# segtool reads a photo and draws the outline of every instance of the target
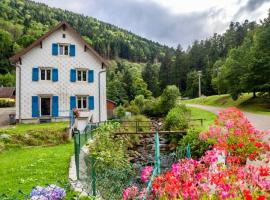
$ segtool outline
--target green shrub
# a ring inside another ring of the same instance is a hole
[[[140,114],[141,114],[141,109],[136,105],[132,102],[131,103],[126,109],[126,111],[127,111],[135,115]]]
[[[119,106],[115,109],[116,116],[121,119],[122,118],[124,117],[126,112],[125,108],[121,105]]]
[[[185,105],[180,105],[171,109],[167,115],[165,119],[164,126],[166,130],[183,130],[188,128],[188,124],[190,117],[190,112]]]
[[[121,199],[122,193],[123,188],[127,187],[131,180],[134,175],[134,173],[128,160],[126,152],[127,146],[125,140],[121,137],[115,138],[113,132],[119,129],[120,125],[119,123],[115,122],[114,123],[110,122],[103,125],[94,130],[94,141],[89,145],[90,152],[90,156],[94,156],[96,160],[95,164],[97,185],[97,189],[101,194],[104,199]],[[88,167],[91,167],[90,163],[88,163]]]
[[[205,152],[205,151],[209,150],[210,146],[210,144],[205,141],[199,139],[199,135],[201,131],[200,129],[196,129],[192,128],[193,129],[189,129],[186,135],[179,141],[179,145],[182,147],[186,146],[189,144],[190,144],[191,150],[191,155],[193,159],[197,159],[201,157]]]
[[[15,101],[10,99],[0,99],[0,108],[9,107],[14,107],[15,105]]]
[[[176,106],[177,102],[177,100],[180,95],[179,89],[174,85],[168,85],[164,90],[161,96],[160,97],[159,101],[158,110],[163,114],[167,114],[172,108]]]

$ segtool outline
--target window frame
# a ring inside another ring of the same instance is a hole
[[[61,56],[69,56],[70,54],[70,45],[66,43],[58,43],[58,55]],[[65,47],[67,47],[68,48],[67,53],[66,55],[65,52]],[[61,46],[63,46],[63,54],[61,54]]]
[[[83,69],[79,68],[81,69],[76,69],[76,81],[79,82],[84,83],[88,82],[88,70],[87,69]],[[86,80],[83,80],[83,72],[85,72],[85,76],[86,74],[85,79]],[[79,72],[81,75],[81,80],[79,80],[78,76],[79,78],[79,76]]]
[[[52,80],[52,68],[50,67],[39,67],[39,69],[40,81],[43,81],[51,82]],[[42,77],[42,70],[45,70],[45,79],[43,80]],[[48,81],[48,76],[47,78],[48,72],[46,71],[50,71],[50,78]]]
[[[88,97],[90,96],[84,95],[80,95],[76,96],[76,107],[80,110],[88,110]],[[85,108],[83,105],[84,97],[86,101]],[[80,100],[81,107],[79,107],[79,103],[78,103]]]

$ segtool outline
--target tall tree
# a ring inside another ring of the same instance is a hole
[[[147,88],[151,91],[154,97],[156,97],[160,95],[159,80],[159,66],[156,64],[147,63],[147,65],[143,68],[142,75],[143,79],[146,83],[147,84]]]
[[[172,55],[170,51],[167,51],[161,63],[160,71],[159,74],[160,82],[160,86],[161,90],[165,89],[165,87],[171,83],[172,83],[172,70],[173,64],[172,59]]]

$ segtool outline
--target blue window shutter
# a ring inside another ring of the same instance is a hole
[[[74,109],[75,107],[76,109],[76,96],[70,96],[70,110]]]
[[[70,81],[72,82],[76,82],[76,70],[75,69],[71,69],[70,72]]]
[[[38,101],[38,96],[32,96],[32,117],[39,117],[39,109],[38,106],[39,108],[38,104],[39,106]]]
[[[59,115],[59,102],[58,98],[59,100],[58,96],[52,96],[52,116],[54,117],[58,117]]]
[[[89,83],[93,83],[94,81],[94,70],[88,70],[88,81]]]
[[[94,110],[94,96],[89,96],[88,99],[88,106],[89,110]]]
[[[58,80],[58,69],[57,68],[53,68],[52,71],[52,80],[53,82],[57,82]]]
[[[71,43],[70,48],[70,55],[71,57],[75,57],[75,45],[72,45]]]
[[[57,43],[53,43],[52,46],[52,55],[57,56],[58,54],[58,44]]]
[[[39,77],[39,68],[38,67],[34,67],[33,69],[32,67],[32,81],[38,81]]]

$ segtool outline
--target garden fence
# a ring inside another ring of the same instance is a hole
[[[159,139],[159,133],[157,130],[154,137],[154,163],[136,164],[132,165],[131,168],[119,169],[112,168],[111,169],[109,165],[105,170],[99,167],[102,161],[96,160],[94,156],[85,156],[85,162],[87,166],[87,171],[89,188],[91,188],[91,195],[96,196],[102,196],[103,199],[107,199],[114,200],[121,199],[121,197],[123,190],[131,185],[135,185],[142,189],[143,186],[140,180],[140,175],[143,168],[147,165],[153,165],[153,169],[150,181],[148,183],[147,187],[147,191],[150,192],[152,188],[152,182],[156,176],[160,174],[162,169],[161,164],[160,148]],[[171,160],[170,165],[180,159],[185,157],[189,158],[191,157],[190,146],[189,144],[185,147],[177,148],[175,152],[170,153],[166,159]],[[81,141],[78,137],[82,138],[84,134],[75,134],[75,141]],[[80,144],[75,144],[79,147],[83,146],[82,143]],[[94,127],[90,128],[90,132],[92,132]]]

